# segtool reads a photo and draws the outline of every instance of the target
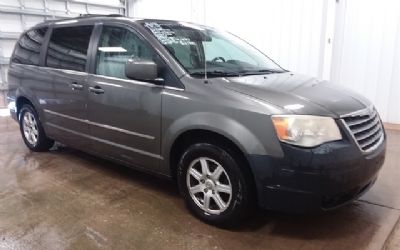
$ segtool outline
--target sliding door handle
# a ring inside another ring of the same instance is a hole
[[[83,85],[76,82],[72,82],[74,83],[71,83],[72,90],[83,90],[84,86],[83,88]]]
[[[93,87],[89,87],[89,91],[92,93],[97,94],[103,94],[105,92],[101,87],[97,86]]]

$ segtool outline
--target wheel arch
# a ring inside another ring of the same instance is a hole
[[[19,120],[20,109],[21,110],[23,106],[23,105],[27,104],[31,105],[33,109],[37,112],[37,111],[32,101],[28,98],[24,96],[18,96],[16,100],[16,112],[18,120]]]
[[[217,142],[232,149],[237,156],[244,162],[249,172],[253,175],[248,155],[253,154],[258,154],[262,155],[266,154],[265,148],[255,135],[250,132],[245,126],[236,121],[231,118],[219,115],[206,113],[197,114],[195,113],[189,115],[174,122],[166,131],[164,137],[163,153],[164,159],[164,167],[168,170],[171,177],[176,178],[176,173],[177,165],[180,157],[186,148],[192,144],[199,141],[210,140]]]

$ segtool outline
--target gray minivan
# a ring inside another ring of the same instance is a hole
[[[115,16],[87,16],[78,18],[44,22],[35,26],[23,34],[17,43],[10,62],[8,101],[12,116],[19,123],[24,142],[32,151],[44,151],[52,147],[55,140],[83,151],[161,176],[169,177],[176,181],[189,209],[202,220],[217,225],[227,225],[239,222],[256,207],[291,212],[307,212],[333,209],[357,198],[372,186],[384,161],[386,144],[386,137],[379,115],[371,103],[361,96],[330,83],[284,70],[260,51],[232,34],[208,27],[185,22],[158,20],[132,19]]]

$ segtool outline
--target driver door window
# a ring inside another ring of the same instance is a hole
[[[128,59],[135,57],[135,58],[154,59],[154,54],[151,48],[135,34],[127,29],[119,27],[104,26],[98,48],[96,62],[96,74],[124,79],[128,79],[125,75],[125,65]]]

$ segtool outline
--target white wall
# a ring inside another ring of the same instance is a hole
[[[320,75],[319,68],[320,62],[320,43],[322,27],[321,26],[323,18],[323,1],[319,0],[266,0],[262,1],[256,0],[249,0],[244,4],[232,4],[232,1],[226,0],[221,1],[207,1],[206,24],[221,27],[234,33],[247,40],[279,63],[283,67],[291,70],[313,75]],[[227,11],[225,6],[229,6],[229,11]]]
[[[337,21],[334,44],[331,78],[333,82],[341,84],[362,94],[371,100],[376,106],[384,121],[394,123],[400,123],[400,1],[396,0],[348,0],[339,2],[336,21]]]
[[[193,18],[193,13],[197,11],[194,7],[192,3],[197,1],[195,0],[170,0],[166,1],[154,0],[133,0],[133,5],[130,6],[133,7],[133,11],[130,12],[133,17],[153,18],[158,19],[165,19],[185,21],[196,21]],[[202,0],[196,2],[202,2]]]
[[[320,65],[321,47],[320,43],[322,27],[324,1],[318,0],[247,0],[244,5],[242,1],[228,0],[174,0],[170,1],[148,0],[135,0],[133,7],[133,16],[138,17],[157,18],[196,22],[227,30],[243,38],[260,49],[285,68],[311,75],[322,76]]]
[[[223,28],[244,38],[267,54],[285,68],[298,72],[330,80],[334,83],[344,85],[368,97],[377,107],[384,121],[395,123],[400,123],[400,30],[400,0],[394,0],[278,0],[248,0],[244,2],[235,0],[172,0],[168,1],[150,0],[135,0],[133,15],[137,17],[144,17],[190,21]]]

